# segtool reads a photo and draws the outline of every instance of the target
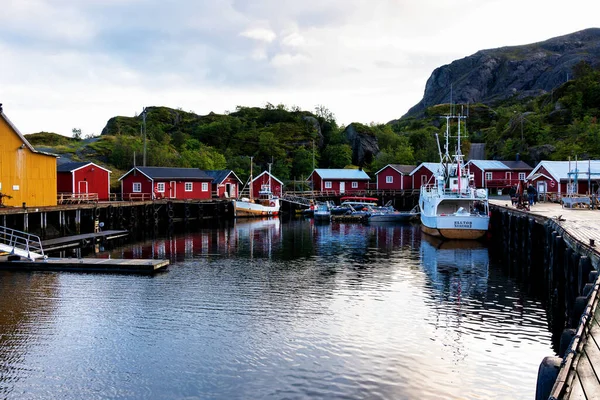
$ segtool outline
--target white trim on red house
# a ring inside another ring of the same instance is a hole
[[[273,175],[271,174],[267,171],[264,171],[255,178],[251,181],[253,182],[259,179],[262,175],[267,174],[271,176],[271,180],[272,179],[278,182],[283,186],[284,185],[283,182],[278,179]]]

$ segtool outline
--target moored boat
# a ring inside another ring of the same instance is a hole
[[[417,220],[420,214],[418,210],[418,206],[409,211],[398,211],[393,208],[394,207],[388,206],[372,208],[368,218],[368,222],[409,222],[415,220]]]
[[[363,210],[364,208],[373,207],[377,206],[379,199],[374,197],[352,196],[345,196],[340,199],[340,205],[331,207],[331,215],[339,215],[351,213],[357,211]]]
[[[250,176],[249,180],[250,196],[249,198],[244,198],[233,200],[234,212],[235,217],[261,217],[278,216],[280,209],[280,201],[279,197],[273,194],[271,188],[271,176],[269,171],[269,181],[265,184],[261,185],[257,198],[253,198],[252,187],[252,166],[251,164]]]
[[[425,233],[447,239],[478,239],[484,236],[488,230],[489,224],[489,216],[488,193],[486,189],[474,189],[472,185],[473,175],[464,167],[463,158],[460,149],[460,121],[464,116],[446,116],[445,153],[440,155],[440,162],[438,171],[432,177],[432,182],[426,184],[421,187],[419,201],[422,229]],[[457,119],[458,123],[457,146],[456,154],[451,158],[449,151],[450,123],[451,119]]]
[[[331,217],[330,205],[329,202],[323,202],[321,203],[317,203],[313,213],[313,217],[315,221],[330,221]]]

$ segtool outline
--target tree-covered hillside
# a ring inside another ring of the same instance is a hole
[[[325,106],[319,106],[312,112],[267,104],[264,108],[239,106],[233,113],[201,115],[163,107],[148,107],[145,114],[147,166],[197,167],[203,169],[232,169],[244,180],[249,174],[251,156],[255,171],[263,171],[271,164],[272,172],[282,180],[305,180],[314,167],[328,168],[361,167],[372,173],[390,163],[415,165],[421,162],[439,160],[435,135],[445,132],[445,114],[467,114],[466,126],[461,127],[466,134],[462,151],[467,154],[471,143],[485,143],[487,159],[513,160],[517,156],[533,165],[542,159],[563,160],[571,157],[600,159],[600,128],[598,121],[600,106],[600,71],[580,62],[574,69],[574,78],[552,92],[533,98],[523,99],[518,96],[494,107],[478,104],[445,104],[429,107],[421,118],[408,117],[386,124],[365,125],[355,122],[346,127],[338,127],[334,115]],[[83,139],[69,138],[44,132],[27,136],[33,145],[75,161],[93,161],[111,169],[115,180],[134,165],[142,165],[144,146],[143,114],[131,117],[117,116],[109,120],[100,137]]]

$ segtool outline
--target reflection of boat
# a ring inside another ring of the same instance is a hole
[[[432,177],[435,183],[423,185],[420,192],[419,204],[421,211],[422,230],[426,233],[448,239],[477,239],[483,237],[488,230],[489,220],[488,194],[486,189],[475,189],[470,186],[473,176],[464,168],[463,159],[460,148],[460,120],[462,116],[455,117],[447,116],[446,121],[445,146],[445,154],[440,154],[440,163],[438,171]],[[450,157],[449,150],[450,122],[452,118],[456,118],[458,122],[457,150],[454,156]]]
[[[257,198],[253,198],[252,187],[252,160],[251,163],[249,182],[249,198],[244,198],[233,201],[235,217],[255,217],[276,216],[279,214],[280,206],[280,202],[278,196],[273,195],[271,185],[271,176],[269,171],[269,181],[265,184],[261,185]]]
[[[454,288],[462,291],[462,295],[486,291],[488,282],[489,255],[488,250],[481,242],[474,240],[458,240],[448,241],[435,238],[424,234],[421,243],[421,255],[423,268],[432,281],[436,288],[441,289],[446,286],[460,283],[460,287]]]
[[[395,210],[392,206],[385,206],[381,207],[372,208],[368,218],[368,222],[408,222],[417,219],[419,216],[418,206],[409,211],[399,211]]]

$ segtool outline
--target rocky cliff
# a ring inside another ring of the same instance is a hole
[[[424,96],[420,102],[409,110],[405,116],[420,116],[426,108],[436,104],[451,103],[481,103],[492,105],[497,102],[511,98],[521,99],[539,95],[553,90],[573,76],[572,68],[582,60],[595,67],[600,65],[600,28],[592,28],[567,35],[528,45],[505,47],[480,51],[472,55],[435,69],[426,84]]]

